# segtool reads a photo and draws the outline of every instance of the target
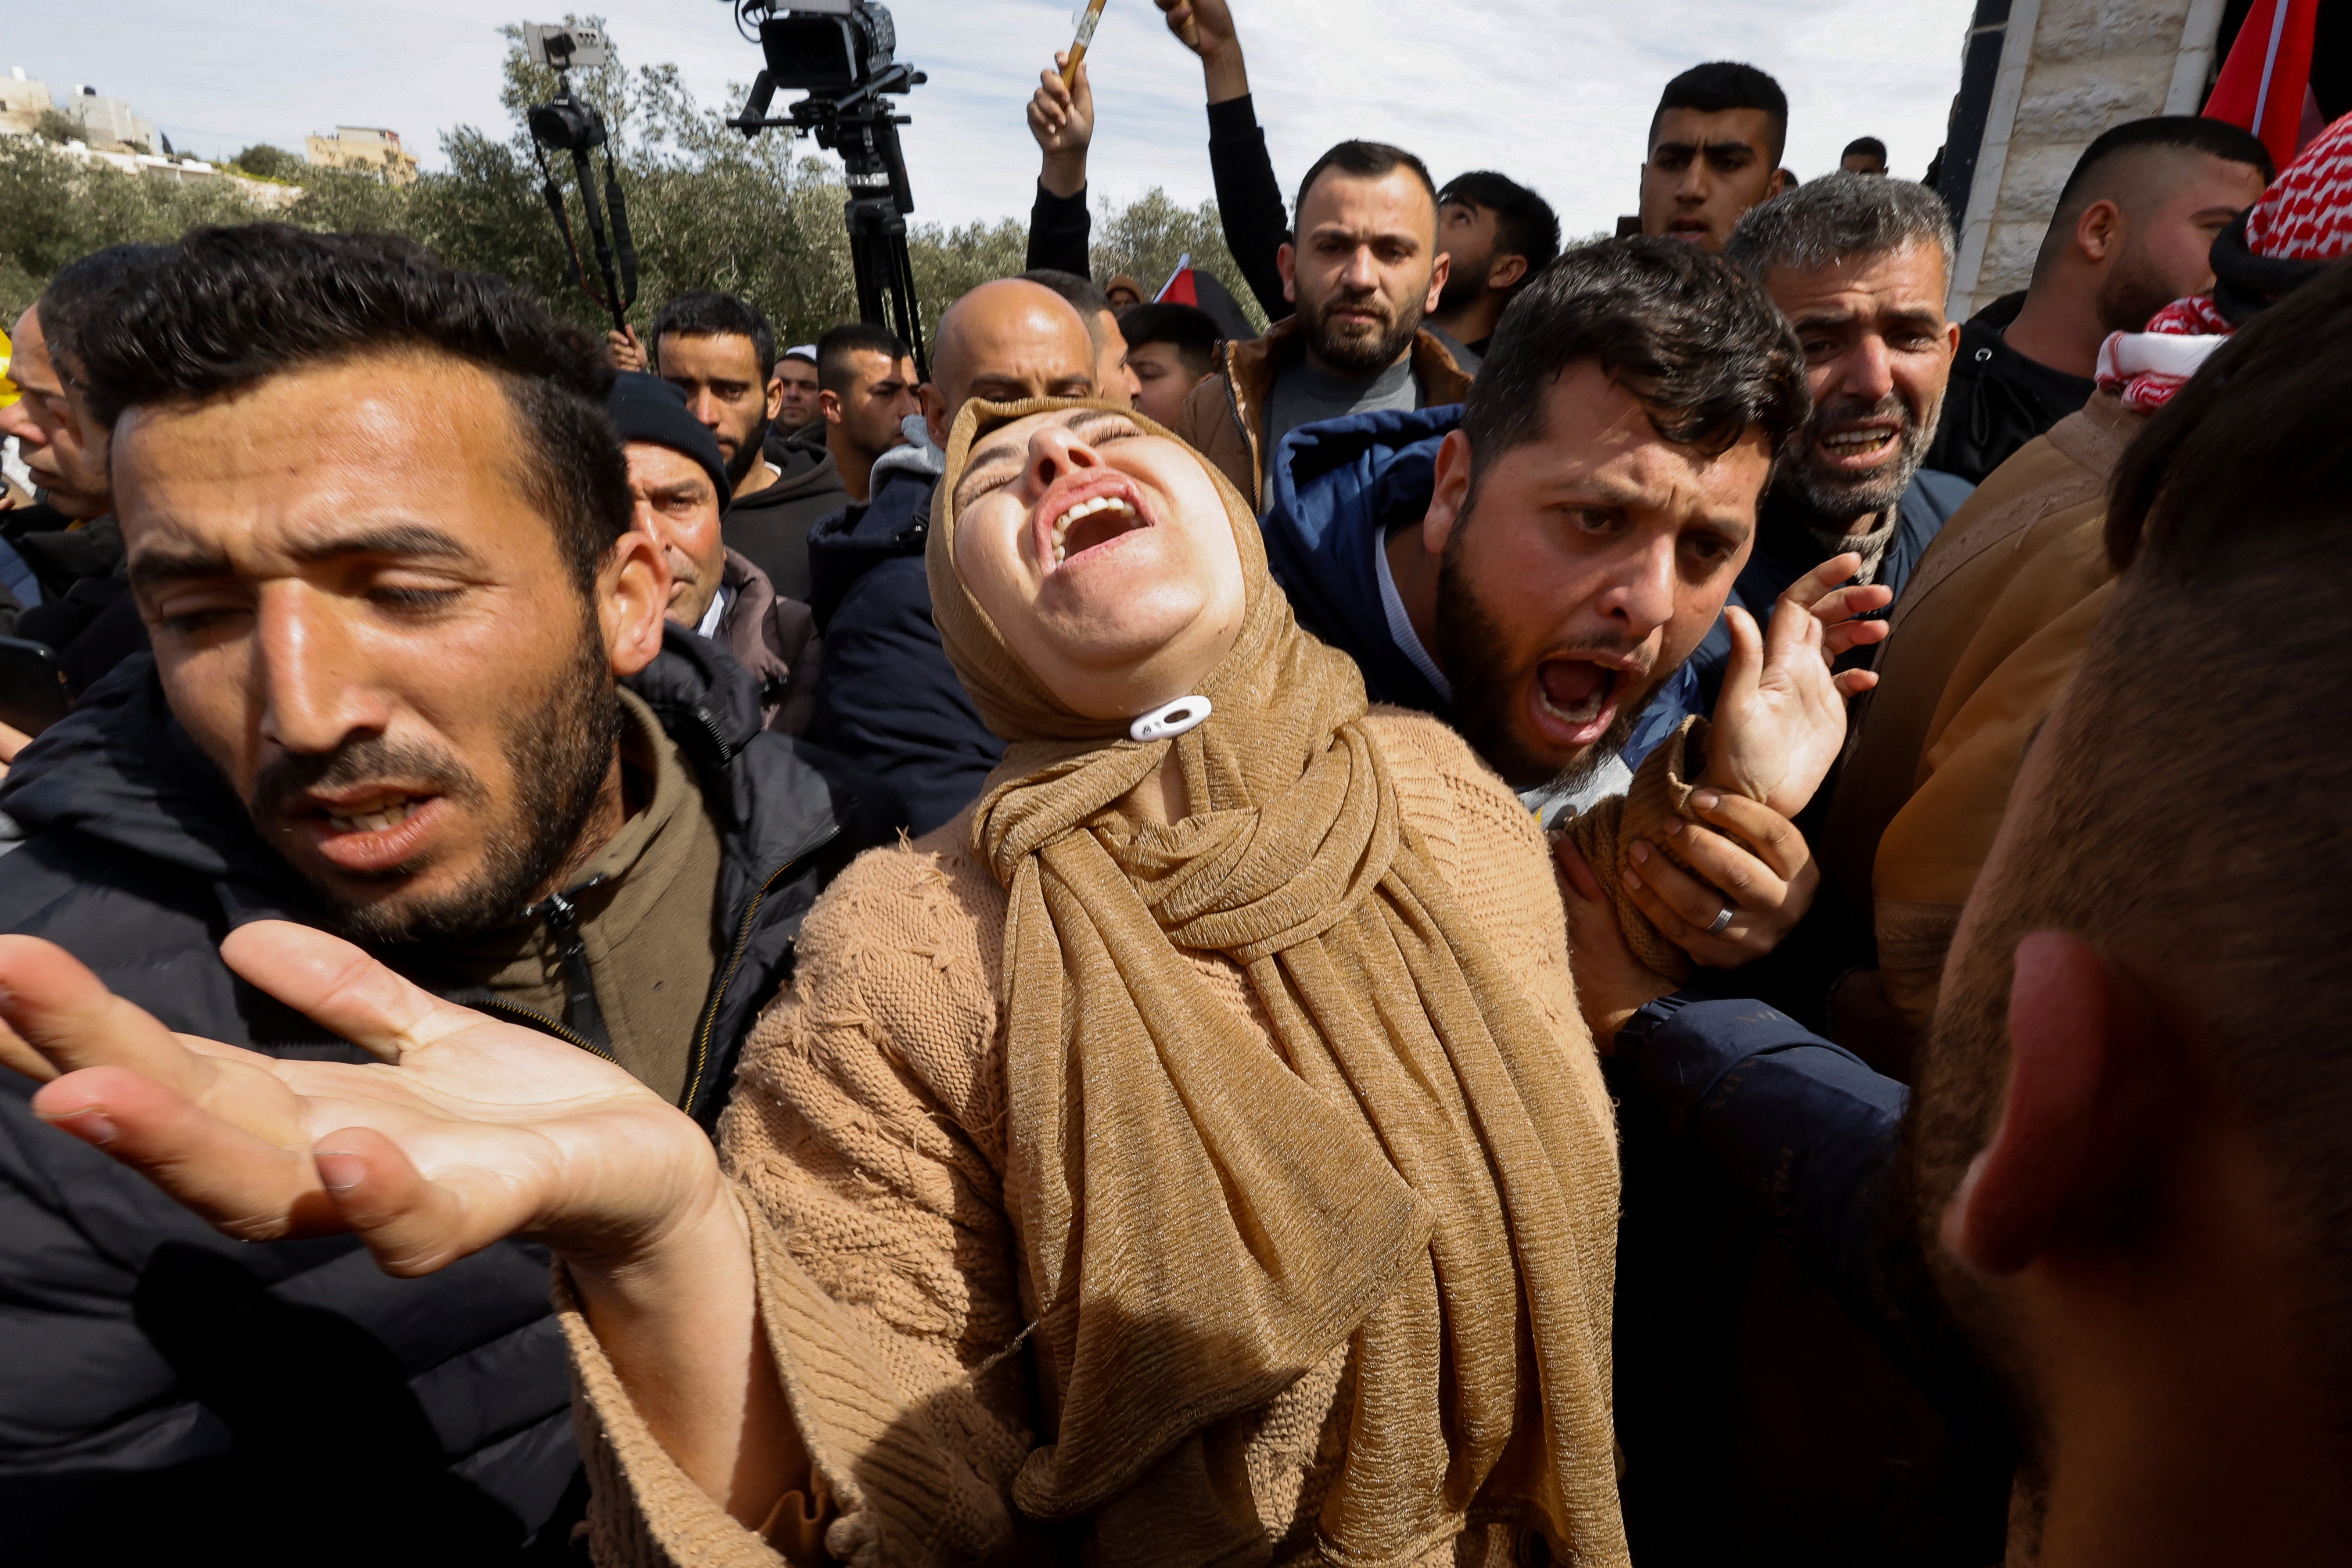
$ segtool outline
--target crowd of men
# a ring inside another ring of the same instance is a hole
[[[61,270],[11,330],[9,435],[37,487],[0,515],[0,633],[31,644],[72,705],[35,736],[0,723],[0,1047],[24,1073],[0,1099],[0,1535],[13,1562],[148,1560],[227,1542],[249,1560],[571,1562],[590,1492],[544,1248],[505,1239],[437,1272],[396,1279],[347,1233],[241,1242],[152,1183],[114,1127],[35,1106],[81,1037],[131,1004],[178,1034],[300,1063],[373,1060],[221,949],[258,920],[336,931],[434,994],[611,1060],[716,1136],[747,1037],[794,976],[802,923],[854,858],[965,821],[1007,753],[942,640],[936,528],[969,405],[1097,399],[1188,444],[1239,498],[1299,626],[1354,662],[1370,702],[1433,716],[1551,829],[1578,994],[1615,1100],[1622,1184],[1611,1376],[1619,1492],[1633,1563],[2315,1563],[2352,1557],[2344,1355],[2352,1149],[2331,900],[2352,871],[2352,727],[2336,719],[2352,578],[2352,117],[2320,132],[2284,171],[2250,132],[2172,115],[2108,128],[2075,162],[2023,290],[1949,319],[1956,236],[1945,201],[1864,135],[1809,182],[1786,169],[1787,97],[1752,65],[1702,63],[1665,84],[1638,177],[1639,233],[1573,246],[1531,184],[1484,169],[1441,181],[1407,149],[1346,140],[1281,184],[1224,0],[1156,0],[1204,72],[1210,172],[1256,333],[1221,289],[1186,305],[1090,272],[1088,75],[1046,68],[1026,114],[1042,157],[1026,267],[949,305],[925,374],[888,330],[847,323],[794,348],[751,301],[697,289],[602,342],[403,242],[258,225],[100,251]],[[1846,713],[1820,760],[1748,754],[1827,659]],[[1677,797],[1602,866],[1566,826],[1656,778],[1667,756]],[[57,945],[96,976],[63,1021],[17,1005],[27,937]],[[788,1561],[866,1562],[855,1541],[760,1531]],[[741,1542],[663,1541],[656,1562],[754,1562]]]

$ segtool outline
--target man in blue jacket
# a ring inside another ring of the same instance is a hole
[[[1796,346],[1762,289],[1728,262],[1673,240],[1627,239],[1574,249],[1528,285],[1508,310],[1465,406],[1361,415],[1298,429],[1277,450],[1263,521],[1270,563],[1304,626],[1356,658],[1372,698],[1442,716],[1547,819],[1625,789],[1633,768],[1700,706],[1686,659],[1718,617],[1753,545],[1758,505],[1771,463],[1802,425],[1807,399]],[[1814,878],[1799,839],[1773,813],[1727,795],[1709,810],[1759,853],[1697,834],[1686,856],[1715,885],[1682,875],[1661,857],[1633,894],[1645,914],[1705,963],[1737,964],[1769,949],[1804,909]],[[1875,588],[1844,589],[1816,573],[1793,588],[1827,622],[1833,651],[1879,634],[1845,619],[1885,598]]]

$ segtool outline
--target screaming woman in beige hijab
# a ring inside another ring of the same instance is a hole
[[[429,998],[320,932],[249,925],[224,950],[246,975],[397,1066],[244,1062],[199,1098],[212,1114],[316,1157],[263,1178],[219,1149],[149,1173],[215,1220],[271,1210],[357,1229],[393,1272],[424,1274],[507,1234],[550,1245],[577,1370],[599,1563],[1271,1564],[1623,1563],[1608,1392],[1617,1173],[1611,1110],[1568,971],[1562,909],[1542,837],[1510,790],[1436,721],[1368,707],[1353,664],[1297,628],[1240,498],[1193,452],[1138,416],[1097,404],[969,405],[954,427],[928,547],[935,618],[967,690],[1010,750],[976,805],[926,840],[858,859],[810,914],[795,978],[746,1045],[717,1154],[694,1124],[606,1062]],[[1675,799],[1673,747],[1578,834],[1597,867]],[[184,1084],[223,1068],[120,1019],[107,1060]]]

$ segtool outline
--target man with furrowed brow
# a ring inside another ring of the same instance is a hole
[[[73,353],[114,441],[112,469],[133,592],[153,640],[20,756],[5,784],[0,931],[56,941],[175,1027],[289,1059],[368,1060],[367,1054],[256,993],[219,958],[222,937],[257,919],[290,919],[349,936],[426,987],[609,1058],[708,1127],[716,1124],[750,1023],[786,977],[798,926],[820,887],[901,815],[889,792],[820,751],[761,731],[760,687],[716,645],[663,619],[671,587],[657,542],[633,529],[629,471],[604,400],[614,379],[593,344],[502,282],[448,270],[403,241],[258,226],[194,231],[84,316]],[[121,1556],[160,1557],[195,1539],[258,1563],[313,1559],[322,1540],[364,1560],[514,1562],[534,1539],[561,1546],[583,1504],[564,1352],[547,1300],[545,1255],[503,1243],[429,1280],[388,1279],[342,1239],[243,1244],[220,1237],[37,1125],[21,1082],[0,1095],[0,1302],[11,1321],[11,1370],[0,1378],[0,1466],[13,1558],[78,1550],[95,1513]]]

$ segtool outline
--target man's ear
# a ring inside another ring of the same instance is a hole
[[[2103,199],[2091,203],[2078,219],[2074,234],[2074,246],[2086,260],[2095,263],[2106,260],[2116,249],[2126,226],[2126,219],[2118,205],[2111,200]]]
[[[2017,946],[2008,1016],[2011,1071],[2000,1119],[1990,1142],[1972,1162],[1943,1218],[1942,1234],[1947,1248],[1969,1268],[1992,1276],[2017,1273],[2070,1236],[2096,1236],[2113,1227],[2123,1194],[2138,1184],[2146,1163],[2164,1142],[2172,1117],[2170,1054],[2159,1032],[2147,1027],[2128,978],[2079,936],[2043,931],[2029,935]]]
[[[1277,247],[1276,257],[1277,268],[1283,281],[1283,292],[1286,300],[1296,305],[1297,299],[1296,278],[1297,250],[1294,244],[1286,241]]]
[[[837,426],[843,423],[845,417],[843,406],[839,395],[833,391],[821,389],[818,395],[819,407],[824,416],[829,424]]]
[[[1798,181],[1792,171],[1784,166],[1776,169],[1770,184],[1768,190],[1767,200],[1771,199],[1786,194],[1796,187]]]
[[[949,409],[943,395],[934,383],[925,383],[919,390],[921,407],[931,444],[944,451],[952,425],[952,411]]]
[[[784,384],[780,376],[772,375],[767,385],[765,402],[766,418],[772,423],[781,414],[785,395]]]
[[[1528,259],[1523,256],[1507,255],[1496,261],[1490,268],[1486,284],[1490,291],[1507,290],[1520,282],[1530,271]]]
[[[1445,437],[1435,460],[1433,496],[1421,527],[1423,548],[1433,556],[1442,555],[1448,541],[1461,522],[1467,503],[1472,467],[1472,452],[1468,437],[1457,428]]]
[[[1450,254],[1441,253],[1436,258],[1423,307],[1423,314],[1435,311],[1438,308],[1446,284],[1450,278],[1453,259]]]
[[[625,679],[645,669],[661,650],[664,622],[672,582],[659,545],[649,534],[632,529],[614,542],[597,577],[597,612],[611,670],[615,677]]]

